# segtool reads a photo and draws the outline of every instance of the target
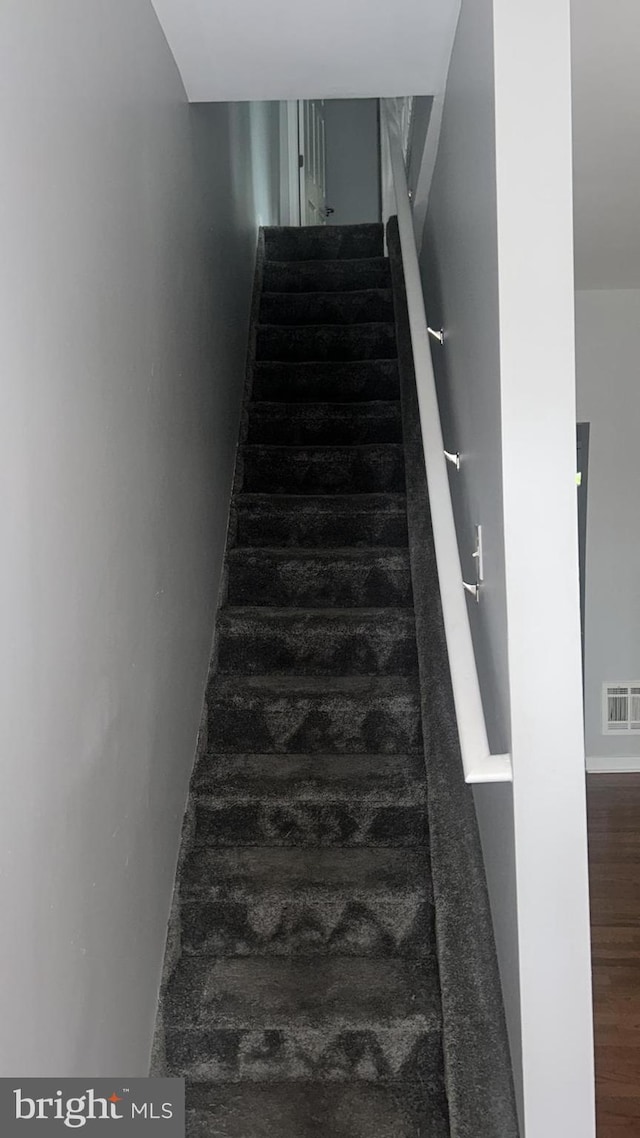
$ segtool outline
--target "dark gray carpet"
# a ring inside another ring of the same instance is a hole
[[[380,225],[263,231],[250,350],[250,372],[231,511],[225,582],[199,756],[193,777],[168,947],[154,1070],[187,1077],[188,1134],[208,1138],[451,1138],[429,841],[422,712],[408,538],[404,454],[393,299]],[[478,1120],[477,1134],[504,1138]],[[438,593],[433,574],[427,588]]]

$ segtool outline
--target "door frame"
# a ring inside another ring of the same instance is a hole
[[[311,107],[321,104],[324,109],[325,99],[298,100],[298,168],[300,225],[326,225],[328,216],[334,210],[328,210],[326,200],[326,128],[323,112],[321,118],[322,122],[321,141],[323,180],[322,190],[324,195],[323,206],[317,210],[315,216],[308,206],[308,197],[309,189],[307,181],[308,166],[311,158],[306,149],[306,143],[311,141],[311,136],[307,137],[307,129],[309,125],[309,119],[313,117],[314,128],[313,133],[315,140],[316,136],[315,129],[316,125],[315,112],[311,113]],[[317,172],[315,163],[317,156],[313,154],[314,177],[313,182],[317,186],[315,179]],[[309,108],[309,117],[307,117],[307,108]]]
[[[300,201],[300,177],[299,118],[298,101],[294,100],[280,101],[280,224],[284,226],[301,226]]]
[[[587,511],[588,471],[590,428],[590,422],[578,422],[576,434],[577,446],[577,460],[578,484],[577,490],[579,561],[580,595],[580,608],[582,647],[583,681],[584,684],[585,646],[586,586]]]

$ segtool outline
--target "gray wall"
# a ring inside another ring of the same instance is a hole
[[[3,252],[0,264],[0,323],[2,522],[0,677],[3,789],[0,805],[0,1070],[4,1076],[146,1074],[177,848],[208,663],[241,395],[258,216],[271,221],[269,179],[259,165],[265,149],[264,118],[246,106],[191,109],[150,2],[5,0],[0,9]]]
[[[640,766],[640,736],[603,736],[601,729],[601,694],[603,682],[640,679],[640,545],[638,541],[638,489],[640,485],[640,449],[637,438],[640,421],[640,290],[617,290],[611,291],[579,291],[576,295],[576,324],[578,419],[591,422],[588,491],[585,646],[585,713],[587,757],[604,760],[599,766]]]
[[[376,99],[341,99],[325,101],[327,204],[335,210],[328,220],[333,224],[348,224],[380,221],[378,108]]]
[[[465,455],[460,474],[450,477],[462,565],[468,580],[474,580],[474,524],[483,524],[485,586],[481,605],[469,607],[490,744],[495,754],[510,751],[502,485],[502,459],[497,234],[495,112],[491,2],[463,3],[449,72],[438,155],[430,196],[421,265],[430,324],[447,328],[447,349],[433,352],[445,445]],[[476,786],[474,793],[484,852],[516,1078],[521,1079],[517,920],[512,786]]]

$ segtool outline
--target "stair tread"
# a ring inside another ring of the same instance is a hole
[[[389,266],[388,258],[383,256],[357,257],[329,259],[323,259],[322,265],[327,266],[328,271],[336,266],[342,266],[346,265],[357,266],[376,266],[380,265]],[[289,261],[279,260],[271,260],[268,256],[265,259],[265,266],[277,265],[295,266],[296,271],[312,266],[314,268],[318,266],[318,259],[301,260],[293,259]]]
[[[313,323],[301,324],[290,326],[272,322],[257,322],[257,332],[267,329],[276,331],[284,336],[293,335],[304,332],[316,333],[323,330],[327,330],[332,334],[338,334],[356,338],[360,332],[370,329],[377,330],[381,328],[386,328],[395,332],[395,322],[389,318],[384,320],[372,320],[364,321],[355,325],[346,325],[341,322],[317,324]],[[379,358],[385,360],[389,357],[383,356]]]
[[[263,289],[261,297],[290,299],[294,295],[295,297],[323,298],[334,300],[343,296],[350,299],[355,296],[375,296],[382,294],[392,300],[392,287],[383,286],[346,290],[312,290],[293,293],[287,291],[268,289]]]
[[[326,1084],[311,1080],[304,1082],[233,1084],[188,1084],[186,1094],[189,1138],[450,1138],[442,1089],[427,1090],[423,1084],[412,1085],[404,1080],[396,1085]]]
[[[183,945],[188,953],[213,956],[239,955],[393,957],[420,958],[434,954],[433,895],[428,854],[425,847],[305,847],[243,846],[220,849],[194,845],[183,867],[180,887]]]
[[[399,443],[373,443],[342,445],[333,444],[311,445],[244,443],[241,450],[242,466],[242,488],[253,492],[258,488],[276,493],[318,494],[353,490],[367,493],[387,490],[400,492],[405,486],[404,449]]]
[[[277,754],[244,753],[232,754],[216,753],[205,755],[194,770],[193,789],[195,794],[214,794],[220,799],[256,796],[266,799],[290,793],[294,799],[322,800],[330,791],[331,796],[359,796],[361,800],[382,800],[387,795],[395,801],[423,802],[425,797],[424,760],[422,749],[411,752],[389,754],[369,753],[343,754],[301,753]]]
[[[397,361],[396,330],[394,321],[388,320],[377,320],[351,324],[304,324],[286,325],[271,323],[258,323],[256,327],[256,357],[257,361],[328,362],[357,362],[382,359]]]
[[[371,443],[339,444],[322,443],[322,444],[243,443],[243,451],[296,452],[310,452],[314,453],[321,452],[332,453],[337,451],[349,453],[356,451],[362,451],[369,452],[381,450],[390,450],[404,453],[404,448],[401,443],[391,442],[375,442]]]
[[[377,398],[399,398],[399,378],[397,358],[372,357],[364,360],[257,360],[253,369],[253,397],[273,401],[301,402],[309,399],[353,402],[362,399],[368,401]]]
[[[248,423],[247,444],[281,445],[352,445],[378,443],[398,443],[402,440],[401,404],[396,400],[383,400],[355,403],[311,401],[307,402],[257,401],[249,403],[247,417]]]
[[[408,548],[403,546],[338,546],[334,547],[316,546],[293,547],[283,546],[235,546],[229,552],[229,558],[240,558],[243,554],[272,556],[285,558],[298,557],[302,559],[309,558],[325,557],[330,560],[349,558],[356,560],[376,559],[376,557],[395,556],[408,560],[409,556]]]
[[[247,404],[250,412],[255,408],[272,408],[285,412],[290,406],[294,414],[302,414],[307,410],[311,412],[318,409],[327,409],[331,412],[339,413],[343,411],[350,413],[365,414],[370,410],[391,408],[400,409],[401,401],[397,398],[374,399],[357,401],[317,400],[308,400],[302,403],[293,401],[289,404],[279,400],[265,399],[252,400]]]
[[[355,259],[361,256],[368,258],[381,256],[384,251],[383,226],[379,223],[365,223],[345,227],[334,225],[310,226],[264,227],[265,254],[267,259],[275,261],[337,259]]]
[[[262,290],[259,314],[259,325],[277,325],[289,327],[342,325],[357,326],[365,323],[392,322],[394,314],[392,292],[389,286],[341,290],[286,291]]]
[[[316,503],[329,509],[338,505],[350,506],[360,511],[369,509],[376,513],[384,506],[406,510],[406,493],[402,491],[379,491],[375,492],[358,494],[350,492],[311,495],[304,500],[304,508],[308,510],[315,508]],[[271,503],[278,507],[289,504],[299,509],[303,504],[297,495],[255,491],[243,493],[240,500],[236,494],[235,502],[246,507],[255,504],[263,508]]]
[[[286,372],[309,376],[318,375],[330,375],[341,378],[347,375],[359,375],[371,378],[376,373],[380,372],[398,378],[398,358],[383,356],[377,357],[373,356],[365,359],[343,360],[303,360],[279,360],[259,359],[254,363],[258,376],[276,372]],[[280,332],[287,331],[291,333],[291,329],[283,329],[277,325],[265,326],[270,327]],[[310,331],[317,332],[318,327],[309,325]],[[344,331],[342,326],[335,327]]]
[[[257,693],[275,691],[284,693],[317,694],[341,693],[348,694],[405,694],[415,694],[419,691],[417,679],[402,675],[394,676],[344,676],[340,677],[274,676],[268,674],[253,676],[214,676],[209,689],[227,693],[236,690],[244,690]]]
[[[269,624],[282,620],[288,623],[306,619],[311,623],[319,623],[326,619],[340,623],[352,621],[359,623],[372,622],[378,619],[390,623],[397,619],[414,621],[414,610],[412,605],[398,606],[371,606],[360,608],[324,607],[320,608],[300,607],[269,607],[253,605],[225,605],[219,611],[218,622],[223,624],[229,621],[251,618]]]
[[[377,412],[400,412],[401,403],[399,399],[376,399],[357,401],[309,400],[302,402],[287,402],[275,400],[259,399],[250,401],[248,405],[248,411],[251,415],[255,410],[264,411],[272,411],[284,417],[289,414],[297,416],[325,414],[329,416],[346,414],[362,416]]]
[[[281,370],[309,375],[315,373],[336,375],[360,373],[367,376],[379,371],[398,376],[398,361],[396,357],[379,356],[369,358],[356,360],[255,360],[255,368],[259,374],[263,374]],[[277,325],[266,326],[271,327],[280,332],[289,330]],[[317,332],[317,326],[311,325],[309,330]],[[336,328],[343,330],[342,326],[337,324]],[[258,324],[258,328],[265,327]],[[383,322],[390,325],[392,322]]]
[[[401,492],[296,495],[243,491],[232,498],[232,514],[237,526],[236,542],[227,550],[230,556],[239,548],[324,549],[349,548],[358,549],[407,548],[406,494]]]
[[[420,746],[421,728],[419,687],[416,675],[374,676],[293,676],[289,675],[231,676],[217,674],[212,678],[208,691],[208,737],[210,751],[245,753],[250,750],[263,753],[368,753],[375,749],[384,753],[405,752]],[[321,813],[307,810],[308,822],[316,826],[319,836],[326,829]],[[366,829],[360,816],[352,839],[355,844],[366,844]],[[347,825],[347,833],[353,833],[354,819],[344,818],[340,825]],[[411,845],[419,838],[415,828],[409,837]],[[338,815],[350,814],[348,810],[339,810]],[[285,828],[282,839],[290,840]],[[254,825],[260,825],[260,818],[254,818]]]
[[[314,849],[309,847],[245,847],[218,849],[201,847],[193,849],[183,880],[185,892],[200,894],[203,889],[208,897],[214,897],[222,891],[227,899],[233,895],[228,890],[269,895],[309,889],[340,890],[350,897],[356,892],[380,895],[396,890],[406,893],[410,891],[425,896],[431,894],[428,860],[425,850],[387,847],[327,847]]]
[[[317,957],[312,959],[261,957],[214,958],[187,956],[179,961],[168,991],[168,1023],[190,1031],[215,1026],[216,1030],[248,1027],[252,1030],[274,1030],[292,1027],[321,1027],[328,1024],[343,1027],[358,1027],[373,1024],[383,1027],[411,1026],[415,1032],[440,1032],[442,1020],[436,971],[428,960],[401,960],[390,958]]]

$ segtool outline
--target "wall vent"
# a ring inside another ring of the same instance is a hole
[[[640,734],[640,681],[615,683],[610,682],[603,684],[602,723],[602,733],[608,735],[631,734]]]

